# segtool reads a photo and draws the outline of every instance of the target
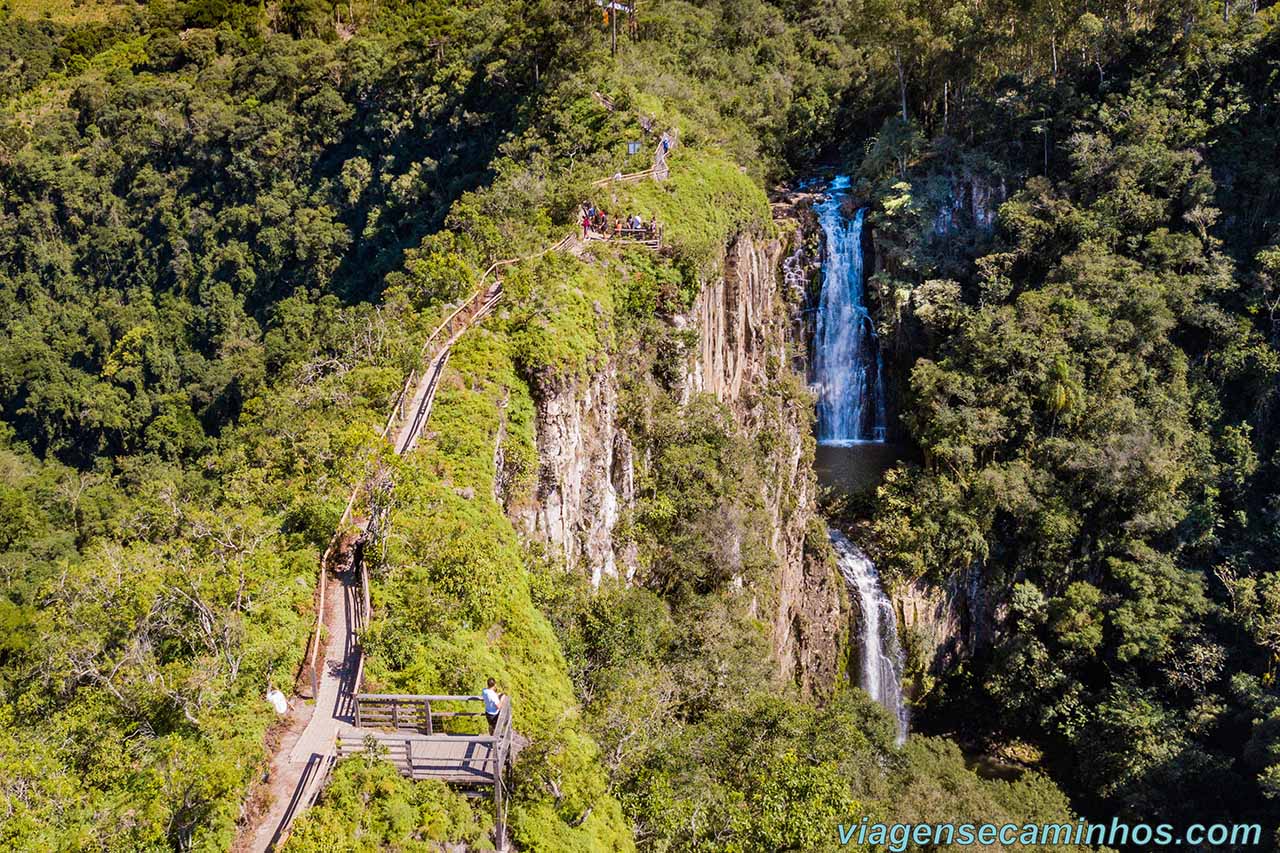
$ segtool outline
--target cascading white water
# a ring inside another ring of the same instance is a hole
[[[825,445],[852,445],[885,442],[887,428],[883,368],[873,321],[864,301],[862,232],[865,210],[858,210],[851,220],[841,210],[850,183],[846,176],[835,177],[824,199],[813,207],[824,232],[826,247],[814,342],[814,376],[818,393],[818,441]],[[899,744],[906,739],[910,716],[900,688],[905,659],[898,640],[896,615],[871,560],[843,535],[832,530],[831,537],[841,573],[860,604],[861,686],[895,717]]]
[[[886,440],[887,427],[882,363],[873,321],[864,303],[862,232],[865,210],[858,210],[852,220],[846,219],[841,208],[850,182],[846,176],[838,176],[831,183],[826,198],[813,206],[826,238],[826,255],[823,266],[823,282],[817,312],[814,355],[814,377],[819,397],[817,437],[824,445]]]
[[[850,590],[858,596],[861,613],[861,686],[879,703],[890,711],[897,723],[897,743],[905,742],[909,726],[909,712],[902,695],[901,682],[905,661],[904,654],[898,641],[896,617],[891,602],[882,589],[876,568],[867,555],[840,533],[832,530],[830,537],[837,554],[838,566]]]

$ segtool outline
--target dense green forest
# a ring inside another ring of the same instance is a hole
[[[906,373],[902,417],[923,459],[892,474],[873,511],[876,552],[896,578],[975,584],[1004,611],[992,618],[986,652],[962,669],[944,674],[923,703],[930,726],[986,741],[1025,739],[1085,811],[1175,821],[1188,814],[1230,814],[1274,824],[1280,809],[1276,677],[1280,656],[1277,640],[1277,403],[1276,242],[1280,234],[1280,190],[1275,171],[1280,40],[1265,14],[1222,19],[1158,18],[1088,73],[1044,89],[1011,87],[1000,105],[1002,130],[972,126],[973,142],[913,136],[906,171],[873,151],[860,163],[892,256],[877,284],[902,341],[899,362]],[[941,227],[935,218],[951,187],[966,180],[1010,188],[993,228],[963,215]]]
[[[205,850],[230,848],[268,756],[266,685],[291,686],[312,624],[317,562],[353,486],[377,470],[395,473],[387,537],[371,549],[375,619],[365,638],[373,682],[404,692],[468,692],[492,673],[519,697],[518,726],[530,742],[518,765],[511,834],[524,850],[830,850],[850,820],[1189,820],[1262,822],[1274,847],[1280,803],[1280,414],[1280,33],[1267,3],[946,3],[925,0],[644,3],[613,57],[599,7],[574,0],[263,4],[210,0],[62,4],[4,0],[0,18],[0,845],[19,850]],[[682,401],[675,382],[689,342],[667,319],[689,306],[735,236],[774,237],[765,188],[838,169],[853,175],[877,246],[873,290],[901,428],[914,450],[872,498],[845,510],[891,584],[979,590],[982,620],[973,656],[937,673],[910,639],[918,732],[899,749],[888,715],[853,688],[813,697],[777,677],[763,623],[737,581],[767,585],[770,558],[762,508],[782,431],[810,423],[803,380],[773,364],[753,437],[709,394]],[[638,455],[638,502],[626,520],[641,570],[633,582],[590,587],[511,524],[536,481],[535,400],[610,364],[622,364],[620,412]],[[547,256],[511,271],[501,312],[458,345],[421,451],[393,460],[376,432],[422,340],[492,260],[541,250],[570,229],[592,178],[649,165],[620,153],[644,119],[680,134],[667,187],[640,186],[627,201],[662,218],[671,239],[664,255],[611,250],[600,260]],[[434,849],[435,841],[484,843],[493,815],[440,786],[409,783],[377,761],[347,760],[289,842],[288,850]],[[1015,780],[973,772],[973,755],[1002,749],[1020,758]],[[729,565],[717,546],[728,525],[742,548]]]

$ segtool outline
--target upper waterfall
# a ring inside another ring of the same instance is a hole
[[[851,219],[846,218],[841,208],[850,183],[847,176],[835,177],[824,200],[813,206],[825,235],[826,246],[821,293],[817,313],[814,353],[814,373],[819,397],[817,436],[822,443],[882,442],[886,439],[887,425],[882,363],[873,321],[864,301],[862,233],[865,209],[859,209]]]

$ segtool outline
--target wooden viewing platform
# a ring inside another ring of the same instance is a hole
[[[614,242],[621,242],[636,243],[658,251],[661,247],[661,228],[652,229],[647,227],[637,228],[608,229],[604,231],[588,230],[587,239]]]
[[[416,781],[435,779],[466,790],[469,794],[482,795],[485,788],[491,788],[495,809],[496,833],[500,848],[505,838],[505,827],[508,773],[515,756],[515,741],[509,697],[502,697],[493,734],[448,733],[441,730],[457,719],[480,718],[482,727],[488,723],[483,710],[436,710],[431,705],[445,703],[484,706],[480,696],[439,695],[359,694],[355,698],[356,728],[339,731],[333,755],[339,758],[371,752],[394,764],[401,774]]]

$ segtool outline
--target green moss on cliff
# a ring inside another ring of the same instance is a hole
[[[613,301],[619,271],[586,263],[576,257],[559,254],[549,254],[513,269],[505,278],[506,298],[511,307],[507,315],[513,358],[524,376],[580,378],[601,367],[603,358],[614,346]]]
[[[760,186],[736,164],[718,152],[677,147],[669,154],[670,178],[664,182],[646,181],[616,186],[613,191],[613,200],[603,198],[598,201],[622,213],[637,212],[646,220],[655,215],[662,227],[664,243],[686,274],[686,283],[693,287],[714,274],[725,248],[736,235],[744,233],[763,235],[774,233],[768,200]],[[688,296],[696,295],[696,288]]]

